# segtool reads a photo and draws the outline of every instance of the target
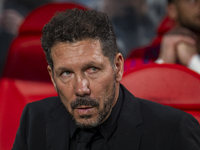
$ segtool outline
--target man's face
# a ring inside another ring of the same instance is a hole
[[[58,43],[52,47],[51,52],[54,67],[53,71],[48,65],[48,70],[55,88],[60,96],[62,102],[68,111],[76,122],[79,127],[85,128],[94,127],[105,121],[110,114],[112,108],[116,102],[118,97],[119,87],[119,83],[121,79],[119,77],[119,69],[112,66],[110,62],[108,57],[106,57],[102,54],[101,45],[98,40],[87,39],[73,43],[66,43],[62,42]],[[116,54],[115,64],[119,66],[117,60],[123,61],[121,54]]]
[[[175,0],[175,5],[177,12],[177,20],[180,25],[190,29],[196,32],[200,32],[200,0]]]

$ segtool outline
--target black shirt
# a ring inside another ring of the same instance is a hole
[[[119,116],[122,104],[123,94],[122,90],[120,88],[119,92],[119,96],[117,101],[114,107],[113,108],[111,113],[107,120],[100,125],[96,128],[98,132],[98,133],[93,140],[92,144],[91,145],[91,150],[109,150],[114,149],[114,145],[116,140],[116,132],[118,121]],[[70,120],[70,150],[76,150],[77,143],[79,138],[79,133],[80,129],[78,128],[73,120]]]

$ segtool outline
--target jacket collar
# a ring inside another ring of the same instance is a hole
[[[124,96],[123,100],[123,104],[119,120],[117,132],[116,145],[116,150],[120,150],[124,149],[129,150],[138,150],[140,145],[140,142],[142,137],[142,133],[137,127],[141,125],[143,121],[142,120],[139,101],[127,90],[121,85],[122,91],[123,89]]]
[[[46,135],[47,149],[54,149],[59,150],[68,149],[69,147],[69,121],[67,120],[71,119],[68,117],[70,117],[68,113],[59,99],[59,104],[58,104],[51,110],[50,114],[49,119],[46,125]],[[65,129],[67,130],[64,130]]]
[[[136,128],[142,124],[142,118],[140,110],[140,105],[138,100],[127,90],[121,84],[121,88],[123,92],[123,100],[122,109],[120,114],[119,119],[117,130],[116,145],[116,150],[120,150],[124,149],[129,150],[138,150],[142,136],[142,132]],[[47,149],[55,149],[59,150],[68,149],[69,147],[69,130],[70,126],[69,121],[70,117],[69,114],[64,107],[62,103],[58,99],[59,103],[51,110],[49,119],[46,125]],[[62,130],[65,129],[66,127],[66,130]]]

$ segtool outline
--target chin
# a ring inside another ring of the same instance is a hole
[[[85,117],[80,119],[77,119],[79,120],[74,119],[76,123],[76,125],[80,128],[94,128],[100,125],[101,122],[100,121],[97,117],[97,119],[89,118],[85,118],[87,116],[84,116]],[[80,116],[82,117],[83,117],[83,116]]]

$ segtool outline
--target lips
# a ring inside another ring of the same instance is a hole
[[[94,107],[86,106],[80,106],[76,108],[75,111],[80,115],[90,115],[94,109]]]

